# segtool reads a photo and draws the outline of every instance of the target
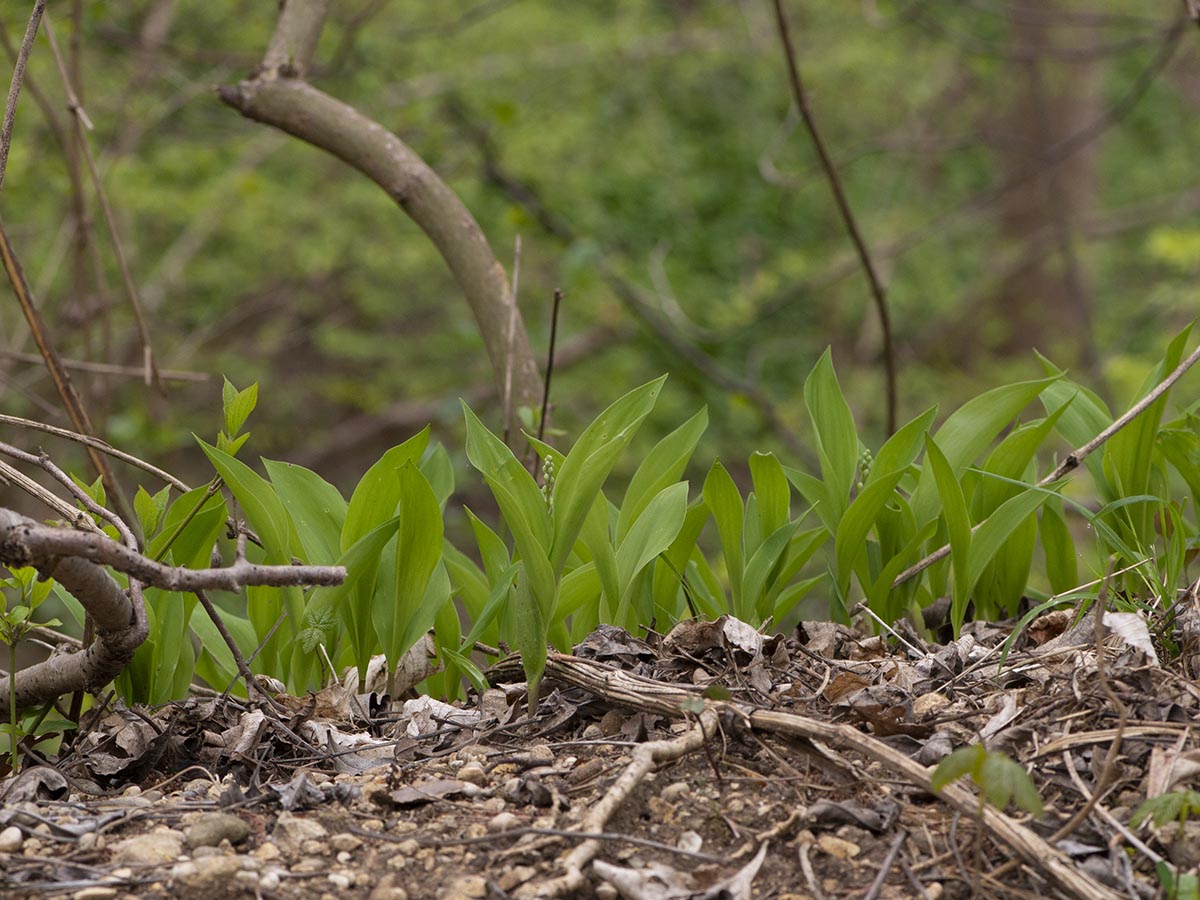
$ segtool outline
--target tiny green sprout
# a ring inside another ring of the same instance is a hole
[[[1039,818],[1043,811],[1042,801],[1028,773],[1018,764],[1003,753],[986,750],[982,744],[975,744],[953,752],[939,763],[931,779],[933,790],[939,791],[955,780],[968,775],[980,790],[980,807],[986,801],[1001,811],[1013,804]]]
[[[686,714],[693,714],[698,715],[703,712],[705,708],[705,704],[703,699],[699,697],[690,697],[680,702],[679,707],[680,711]]]

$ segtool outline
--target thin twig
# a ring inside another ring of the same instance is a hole
[[[2,126],[0,126],[0,186],[2,186],[8,160],[15,120],[16,109],[28,61],[40,22],[45,10],[45,0],[36,0],[17,56],[6,102]]]
[[[1175,370],[1119,418],[1088,442],[1070,453],[1057,468],[1034,485],[1039,488],[1044,488],[1071,472],[1088,456],[1135,419],[1164,394],[1200,359],[1200,345],[1177,366]],[[950,555],[950,545],[946,544],[899,574],[893,582],[892,589],[897,588],[930,566]],[[973,533],[984,523],[979,523],[972,528]]]
[[[144,377],[144,368],[123,365],[64,359],[63,364],[66,369],[85,373],[123,377]],[[159,372],[163,380],[189,382],[208,382],[214,377],[208,373],[195,371],[166,369]],[[0,358],[23,363],[41,364],[43,360],[35,354],[0,349]]]
[[[127,297],[131,307],[142,346],[145,384],[153,384],[165,396],[166,390],[155,360],[148,326],[109,201],[84,129],[92,130],[93,126],[79,102],[53,32],[50,17],[45,18],[47,38],[68,98],[68,108],[83,127],[77,130],[79,149],[84,160],[94,187],[110,237]]]
[[[554,293],[548,349],[542,401],[537,436],[539,441],[543,440],[548,416],[551,381],[555,359],[556,342],[560,308],[563,295],[561,288],[556,288]]]
[[[881,327],[886,380],[888,434],[895,433],[897,412],[897,378],[894,346],[889,312],[886,300],[886,292],[849,204],[839,175],[819,131],[801,80],[789,27],[781,0],[774,0],[777,25],[784,51],[792,94],[811,139],[829,183],[845,227],[854,245],[863,269],[867,277]]]
[[[78,432],[94,436],[95,430],[57,350],[52,343],[48,329],[29,287],[6,230],[0,220],[0,258],[11,286],[54,383],[56,391],[73,425]],[[107,462],[94,446],[85,442],[89,458],[103,482],[118,515],[127,521],[134,520],[124,493]]]

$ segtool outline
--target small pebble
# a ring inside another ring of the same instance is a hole
[[[22,830],[16,826],[10,826],[0,831],[0,852],[5,853],[14,853],[20,850],[24,842],[24,836]]]
[[[455,776],[461,781],[476,785],[482,784],[486,781],[487,777],[484,767],[478,762],[468,762],[461,767]]]
[[[499,813],[490,819],[488,823],[488,829],[492,832],[501,832],[511,830],[521,826],[521,819],[513,813],[507,811]]]

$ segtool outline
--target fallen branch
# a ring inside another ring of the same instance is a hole
[[[237,591],[247,586],[290,586],[309,585],[332,586],[342,583],[346,574],[343,566],[324,566],[260,565],[241,560],[230,566],[219,568],[191,569],[164,565],[125,547],[104,535],[43,525],[9,510],[0,508],[0,563],[19,566],[38,565],[38,561],[54,557],[73,556],[111,567],[135,578],[147,585],[171,591],[192,592],[199,590]]]
[[[752,730],[794,736],[855,751],[877,762],[914,785],[936,795],[957,812],[973,819],[981,814],[978,796],[956,783],[934,792],[931,781],[932,771],[880,741],[848,725],[828,723],[797,714],[757,708],[749,705],[705,700],[705,716],[728,711],[741,718]],[[624,708],[683,718],[682,704],[703,698],[699,688],[693,690],[634,675],[596,662],[558,653],[549,653],[544,676],[589,691],[611,703]],[[1035,870],[1068,895],[1084,900],[1120,900],[1121,895],[1074,868],[1067,857],[1028,828],[987,804],[982,808],[982,825],[993,840],[1009,848],[1028,867]],[[489,674],[522,678],[519,656],[505,659]]]
[[[693,728],[676,738],[639,744],[631,753],[631,762],[598,802],[591,808],[580,824],[579,831],[586,833],[599,833],[618,809],[652,770],[658,764],[679,759],[703,746],[718,731],[717,711],[708,708],[700,716]],[[524,885],[513,894],[519,900],[538,900],[575,894],[584,883],[583,869],[598,853],[602,842],[595,838],[589,838],[568,852],[563,859],[564,874],[549,881]]]
[[[11,567],[33,566],[44,579],[53,578],[83,605],[93,626],[94,639],[82,652],[59,655],[0,678],[0,719],[8,717],[14,705],[19,710],[46,703],[63,694],[80,690],[99,691],[122,672],[149,633],[140,591],[142,583],[174,591],[197,591],[205,589],[237,590],[246,585],[335,585],[345,580],[345,568],[334,566],[262,566],[239,560],[232,567],[192,570],[162,565],[103,535],[44,525],[5,508],[0,508],[0,565]],[[131,577],[128,594],[104,568],[105,564]],[[126,533],[126,540],[132,543],[132,534]]]

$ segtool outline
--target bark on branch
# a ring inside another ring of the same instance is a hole
[[[236,590],[245,585],[335,585],[345,580],[345,568],[333,566],[260,566],[240,560],[228,568],[193,570],[165,566],[127,548],[104,535],[42,525],[11,510],[0,508],[0,565],[12,567],[34,566],[43,578],[53,578],[83,605],[96,628],[93,642],[80,653],[58,656],[0,678],[0,719],[8,718],[13,698],[11,679],[15,678],[15,706],[19,710],[45,703],[63,694],[82,689],[97,692],[121,673],[148,634],[146,615],[140,601],[135,603],[103,566],[110,566],[129,575],[132,580],[169,590],[192,592],[205,589]]]
[[[338,157],[382,187],[434,243],[467,299],[485,342],[497,387],[512,383],[510,434],[519,432],[514,410],[522,406],[535,406],[540,398],[541,380],[522,318],[512,308],[515,302],[504,270],[470,212],[444,181],[400,138],[354,108],[303,81],[323,27],[329,0],[284,0],[275,32],[262,62],[249,79],[217,89],[220,99],[252,120],[278,128]]]

